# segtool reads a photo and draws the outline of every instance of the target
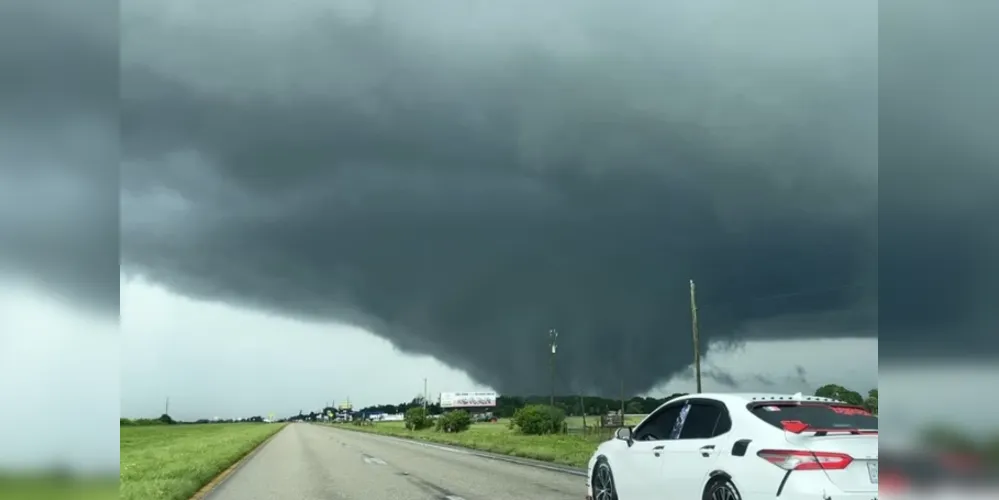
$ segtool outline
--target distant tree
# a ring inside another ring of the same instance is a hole
[[[563,410],[547,405],[539,404],[537,405],[529,405],[517,410],[514,415],[511,422],[521,433],[529,435],[536,435],[555,434],[561,432],[566,416]]]
[[[167,414],[162,414],[159,418],[158,420],[163,424],[171,425],[177,423]]]
[[[875,388],[868,391],[868,395],[864,402],[864,407],[873,413],[878,415],[878,390],[879,389]]]
[[[864,405],[864,398],[858,393],[836,384],[827,384],[817,389],[814,394],[815,396],[836,399],[852,405]]]
[[[472,424],[471,416],[466,410],[455,410],[442,414],[436,421],[436,430],[447,433],[462,432],[468,430]]]
[[[627,403],[625,410],[626,413],[631,414],[638,414],[643,413],[643,406],[641,401],[634,401],[634,400]]]
[[[976,450],[978,447],[974,439],[958,430],[948,426],[938,425],[934,425],[925,429],[922,436],[926,443],[941,450],[952,452],[967,452]]]
[[[414,407],[407,410],[404,415],[404,419],[405,427],[410,430],[422,430],[432,426],[432,421],[428,417],[427,412],[421,407]]]

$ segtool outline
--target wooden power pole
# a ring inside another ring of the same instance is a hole
[[[694,355],[694,366],[696,386],[696,392],[701,394],[702,390],[699,344],[699,333],[698,314],[696,302],[696,289],[694,281],[690,279],[690,303],[692,318],[692,335]]]
[[[557,346],[557,340],[558,332],[554,329],[549,330],[550,342],[550,388],[551,392],[550,397],[550,406],[554,407],[555,391],[555,357]]]
[[[625,387],[624,378],[622,377],[621,381],[620,394],[620,398],[621,406],[620,410],[621,418],[621,425],[624,426],[625,404]]]

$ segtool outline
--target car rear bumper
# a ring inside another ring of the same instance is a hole
[[[746,494],[742,496],[743,500],[878,500],[878,493],[835,493],[831,494],[825,493],[782,493],[780,496],[755,494],[751,496]]]

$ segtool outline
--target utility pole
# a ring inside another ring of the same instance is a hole
[[[558,332],[554,329],[549,330],[550,342],[550,376],[551,378],[550,383],[551,387],[550,406],[554,407],[555,391],[555,357],[557,346],[557,340]]]
[[[696,289],[694,281],[690,279],[690,303],[692,318],[692,335],[694,354],[694,364],[696,387],[696,393],[702,393],[701,373],[699,343],[699,329],[696,299]]]
[[[164,413],[165,415],[169,415],[169,397],[167,397],[165,403],[165,408]]]
[[[427,390],[427,378],[424,378],[424,391],[423,403],[424,415],[426,415],[427,409],[427,399],[428,395]]]
[[[624,378],[622,377],[621,381],[620,398],[621,406],[620,411],[622,426],[624,425],[625,405],[625,387]]]

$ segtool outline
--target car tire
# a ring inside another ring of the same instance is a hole
[[[741,500],[741,496],[731,479],[724,477],[719,477],[711,481],[705,489],[703,496],[703,500]]]
[[[611,467],[604,457],[600,457],[594,466],[591,482],[591,492],[593,500],[619,500],[616,490],[616,485]]]

